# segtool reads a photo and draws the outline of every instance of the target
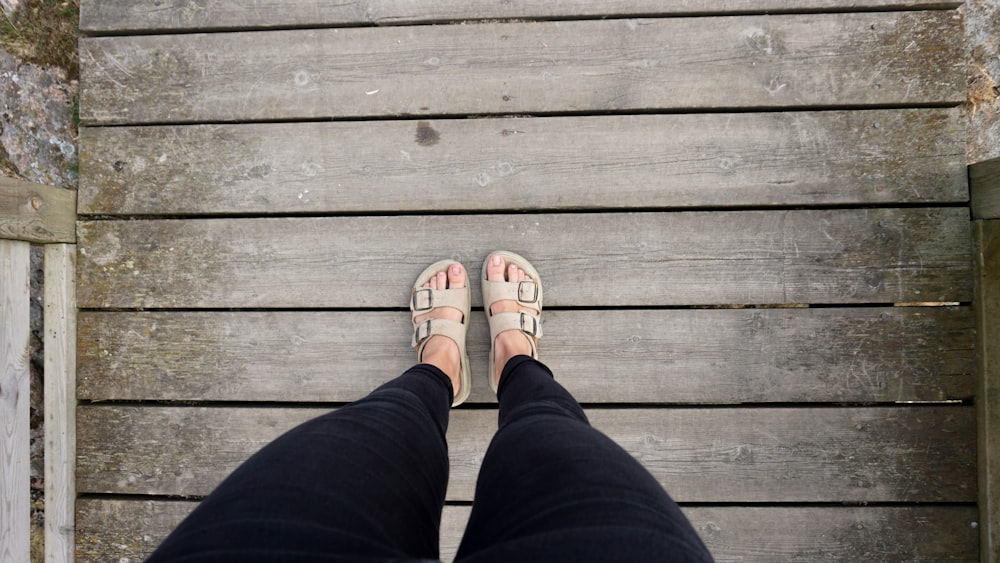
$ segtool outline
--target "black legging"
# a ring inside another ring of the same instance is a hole
[[[448,477],[446,433],[452,394],[451,381],[436,367],[420,364],[351,405],[302,424],[271,443],[235,470],[160,546],[148,561],[336,561],[436,560],[439,556],[439,530]],[[580,406],[542,363],[520,355],[506,364],[499,389],[499,428],[482,463],[471,516],[455,561],[711,561],[711,556],[686,518],[654,478],[629,454],[589,424]]]

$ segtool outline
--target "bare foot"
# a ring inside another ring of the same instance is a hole
[[[531,355],[532,348],[529,336],[519,330],[508,330],[497,335],[494,342],[494,359],[495,373],[491,375],[498,384],[504,365],[513,357],[519,355]],[[487,279],[493,281],[527,281],[532,280],[525,272],[513,264],[507,265],[501,256],[495,255],[490,257],[487,267]],[[490,308],[491,314],[525,311],[534,315],[540,314],[538,310],[520,306],[516,300],[502,300],[494,303]]]
[[[430,364],[442,370],[452,381],[454,395],[458,397],[461,385],[461,357],[459,348],[457,343],[449,337],[441,335],[433,335],[426,342],[420,359],[422,363]],[[458,264],[452,264],[447,272],[439,272],[422,287],[436,290],[465,287],[467,282],[467,275],[464,267]],[[437,307],[428,312],[415,318],[415,322],[419,323],[432,318],[447,319],[462,322],[464,314],[460,310],[450,307]]]

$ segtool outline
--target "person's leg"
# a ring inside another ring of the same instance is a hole
[[[547,367],[525,355],[532,350],[523,332],[501,332],[494,341],[494,360],[499,370],[499,429],[488,450],[477,483],[472,513],[456,559],[460,561],[711,561],[711,557],[694,529],[662,487],[635,459],[605,435],[591,427],[580,405],[553,377]],[[525,273],[508,265],[490,263],[487,268],[488,280],[526,280]],[[499,302],[491,306],[491,312],[524,310],[515,302]]]
[[[165,540],[148,561],[206,560],[301,560],[351,558],[435,558],[438,553],[438,529],[448,475],[447,449],[445,435],[452,392],[447,376],[431,366],[421,363],[356,403],[302,424],[265,447],[237,469]]]
[[[440,517],[448,479],[448,458],[445,437],[453,394],[460,389],[460,359],[455,341],[435,335],[422,348],[422,362],[357,402],[303,424],[275,440],[234,471],[160,546],[148,561],[345,561],[438,558]],[[417,319],[454,317],[455,310],[440,307]],[[462,269],[440,282],[442,286],[465,284],[465,273]],[[439,283],[432,279],[429,285],[436,289]]]
[[[589,424],[579,404],[557,383],[544,365],[526,356],[519,356],[508,362],[500,381],[500,427],[486,454],[477,484],[471,517],[456,561],[711,561],[710,555],[686,517],[658,483],[630,454]]]

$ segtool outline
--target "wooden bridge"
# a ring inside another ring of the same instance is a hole
[[[974,222],[965,159],[966,58],[959,3],[933,0],[592,0],[536,2],[470,0],[408,1],[84,0],[77,259],[75,554],[80,561],[144,557],[231,469],[281,432],[319,413],[356,399],[412,364],[406,296],[417,273],[432,261],[453,256],[474,272],[491,249],[510,249],[530,258],[546,278],[544,360],[585,406],[592,421],[645,464],[683,506],[717,560],[989,560],[1000,556],[996,485],[1000,375],[996,368],[1000,277],[1000,164],[978,168]],[[469,404],[454,411],[449,435],[452,473],[442,532],[443,558],[453,557],[471,504],[476,473],[495,426],[495,402],[486,383],[487,327],[479,312],[469,338],[476,384]]]

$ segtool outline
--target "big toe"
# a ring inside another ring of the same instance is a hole
[[[506,281],[505,272],[505,263],[502,256],[496,255],[490,257],[486,271],[488,281]]]
[[[459,264],[452,264],[447,271],[447,282],[449,288],[461,288],[466,287],[467,279],[467,275],[463,266]]]

